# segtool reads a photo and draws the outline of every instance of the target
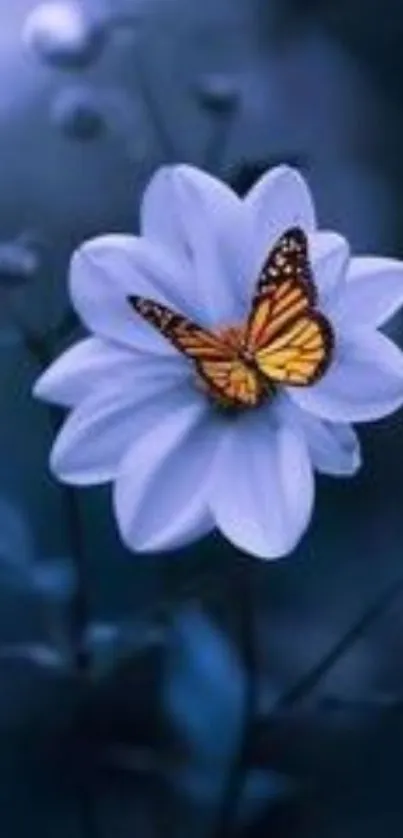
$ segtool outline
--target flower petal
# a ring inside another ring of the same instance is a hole
[[[299,423],[304,432],[313,466],[320,473],[336,476],[353,476],[359,469],[361,465],[361,453],[359,439],[353,428],[349,425],[324,421],[301,409],[289,400],[288,405],[294,416],[294,421]]]
[[[171,411],[175,412],[181,405],[200,401],[201,397],[191,385],[182,384],[179,388],[177,379],[170,377],[145,378],[133,388],[131,380],[120,375],[119,382],[101,387],[92,393],[70,414],[57,438],[51,454],[51,467],[58,478],[64,482],[76,485],[93,485],[111,481],[116,477],[121,460],[137,437]]]
[[[334,359],[328,371],[319,382],[309,387],[289,387],[288,393],[300,407],[324,419],[345,423],[375,420],[391,413],[403,404],[403,353],[387,338],[378,332],[361,329],[348,334],[340,335],[336,342],[336,350]]]
[[[308,430],[308,423],[304,424],[308,441],[308,445],[314,468],[321,473],[336,476],[353,476],[360,469],[362,462],[360,443],[357,434],[351,426],[346,424],[314,421],[314,417],[310,417],[311,423],[310,430]]]
[[[188,289],[189,283],[169,254],[155,244],[133,236],[118,234],[112,234],[96,238],[86,243],[77,250],[72,259],[70,277],[70,290],[73,303],[80,317],[90,330],[103,337],[123,345],[136,348],[153,354],[168,355],[176,354],[177,350],[151,326],[135,313],[127,299],[132,294],[137,294],[157,301],[192,317],[198,316],[192,305],[192,296]]]
[[[64,352],[40,377],[35,384],[33,392],[35,396],[44,400],[67,407],[73,407],[101,386],[121,380],[123,388],[130,392],[143,380],[162,378],[166,376],[178,376],[178,383],[188,375],[188,369],[182,356],[156,357],[94,337],[80,341]]]
[[[358,320],[360,326],[380,326],[396,313],[403,304],[403,262],[394,259],[369,257],[356,257],[351,260],[346,283],[333,315],[337,323],[346,326],[355,326]]]
[[[179,165],[160,169],[153,178],[145,193],[142,206],[141,227],[144,236],[154,242],[160,242],[177,260],[192,278],[191,292],[202,315],[202,325],[210,325],[230,322],[240,316],[241,305],[236,293],[241,284],[240,275],[243,269],[243,209],[242,202],[228,186],[206,173],[188,165]]]
[[[308,236],[309,254],[311,262],[316,286],[318,291],[320,306],[326,309],[332,306],[344,287],[344,283],[350,252],[349,245],[345,238],[338,234],[328,231],[315,231]]]
[[[251,247],[252,255],[249,282],[255,284],[261,267],[269,252],[279,237],[290,227],[299,226],[308,233],[316,227],[314,206],[309,188],[303,177],[295,170],[283,164],[271,170],[260,178],[245,197],[244,204],[251,227]]]
[[[304,436],[297,424],[293,425],[287,420],[286,414],[272,407],[268,410],[263,409],[244,417],[227,429],[214,464],[210,490],[210,505],[216,523],[229,540],[241,549],[261,558],[272,559],[288,554],[295,547],[309,523],[313,506],[314,484],[311,463]]]
[[[146,552],[171,549],[183,546],[211,530],[214,524],[206,504],[207,477],[216,451],[219,429],[206,402],[185,403],[175,411],[166,411],[139,435],[122,463],[115,485],[114,503],[116,515],[122,539],[129,549]]]

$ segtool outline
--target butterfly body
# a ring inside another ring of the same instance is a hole
[[[278,385],[309,386],[323,375],[331,360],[334,343],[333,330],[328,320],[317,308],[317,295],[308,257],[306,236],[300,228],[291,228],[280,238],[266,260],[259,275],[249,315],[243,324],[224,327],[214,331],[202,327],[180,314],[157,302],[137,296],[131,296],[129,300],[135,311],[170,341],[177,349],[194,363],[198,379],[203,382],[209,395],[222,406],[239,408],[256,406],[272,395]]]

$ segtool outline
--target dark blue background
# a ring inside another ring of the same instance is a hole
[[[213,171],[243,192],[264,169],[284,160],[300,166],[315,193],[321,223],[347,234],[355,251],[403,256],[403,5],[397,0],[302,2],[287,0],[87,0],[81,8],[97,26],[85,49],[66,56],[55,37],[45,50],[27,37],[26,21],[38,0],[3,0],[0,6],[0,834],[6,838],[125,838],[129,836],[280,838],[399,838],[403,833],[403,593],[403,418],[397,416],[361,430],[365,467],[352,481],[320,479],[314,520],[307,537],[293,556],[272,565],[242,556],[216,535],[175,555],[144,557],[127,554],[118,542],[107,490],[66,491],[49,476],[47,462],[55,425],[47,407],[31,399],[31,387],[42,366],[80,335],[66,296],[66,270],[72,250],[83,239],[101,232],[136,230],[140,195],[149,176],[162,162],[190,162]],[[121,14],[122,24],[98,29],[100,17]],[[403,345],[402,323],[397,317],[388,332]]]

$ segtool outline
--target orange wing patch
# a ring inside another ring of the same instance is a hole
[[[200,358],[225,359],[228,353],[225,352],[225,347],[216,335],[194,323],[186,317],[155,301],[138,296],[130,296],[129,301],[135,311],[143,317],[148,323],[154,327],[179,350],[194,360]]]
[[[306,236],[300,228],[291,228],[279,240],[268,256],[259,276],[249,318],[244,326],[229,326],[216,333],[201,327],[182,315],[152,300],[137,296],[130,296],[129,301],[135,311],[163,335],[182,353],[194,362],[199,380],[205,383],[207,391],[223,406],[245,407],[258,405],[275,385],[306,386],[315,382],[326,370],[331,360],[334,342],[332,328],[326,317],[316,309],[316,291],[309,262]]]
[[[194,362],[201,381],[207,385],[207,389],[225,406],[253,406],[259,402],[265,389],[257,372],[241,361],[231,341],[227,341],[222,337],[202,328],[187,318],[158,303],[141,297],[132,296],[128,299],[132,306],[141,316],[161,333],[180,351]]]
[[[236,359],[225,361],[199,361],[197,367],[199,374],[209,385],[212,390],[219,398],[224,406],[257,406],[267,392],[268,388],[254,369]]]
[[[316,291],[309,262],[306,236],[300,228],[292,228],[284,234],[269,255],[261,271],[246,330],[245,347],[248,355],[253,356],[260,372],[274,382],[295,386],[306,386],[315,382],[325,371],[330,363],[334,342],[332,329],[325,316],[316,310]]]
[[[321,313],[315,311],[299,317],[292,323],[286,327],[280,335],[256,352],[256,363],[262,373],[272,381],[292,386],[304,386],[311,385],[323,375],[329,365],[331,357],[331,348],[333,344],[333,334],[329,323]]]

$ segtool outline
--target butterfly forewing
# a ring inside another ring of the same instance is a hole
[[[307,237],[301,228],[295,227],[286,231],[278,240],[270,252],[262,267],[256,286],[256,297],[260,297],[272,286],[273,282],[280,281],[290,278],[297,279],[304,283],[309,290],[312,304],[316,301],[316,292],[309,260]]]
[[[130,296],[129,301],[135,311],[139,314],[151,325],[155,328],[179,350],[195,360],[200,357],[214,359],[225,359],[228,354],[217,336],[194,323],[186,317],[155,301],[138,296]]]
[[[333,344],[332,329],[326,318],[316,310],[316,290],[309,261],[307,239],[301,228],[291,228],[281,237],[269,255],[260,273],[246,331],[246,347],[249,354],[253,355],[258,369],[268,378],[276,382],[298,386],[310,385],[322,375],[330,361]]]
[[[261,383],[257,379],[256,374],[234,356],[234,351],[220,337],[194,323],[186,317],[152,300],[137,296],[130,296],[129,301],[136,312],[165,337],[183,354],[194,361],[201,380],[204,380],[210,390],[217,395],[222,397],[223,401],[237,405],[247,405],[256,404],[261,396]]]

